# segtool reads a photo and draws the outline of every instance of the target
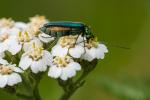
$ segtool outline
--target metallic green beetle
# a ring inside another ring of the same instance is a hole
[[[41,31],[51,36],[51,37],[55,37],[58,38],[63,36],[72,35],[80,35],[84,37],[86,37],[87,40],[91,38],[92,36],[93,38],[93,35],[89,27],[86,25],[80,22],[76,22],[64,21],[53,21],[55,22],[50,22],[46,24],[42,25],[44,26],[40,28]]]

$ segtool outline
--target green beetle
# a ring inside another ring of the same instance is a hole
[[[42,25],[44,26],[39,29],[42,31],[42,32],[47,34],[51,36],[51,37],[55,37],[58,38],[63,36],[72,35],[80,35],[84,37],[86,37],[87,40],[92,37],[93,37],[93,35],[89,27],[86,25],[80,22],[76,22],[64,21],[53,21],[55,22],[50,22],[46,24]]]

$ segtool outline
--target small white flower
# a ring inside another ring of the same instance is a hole
[[[81,69],[81,67],[79,63],[73,61],[73,59],[69,56],[60,57],[56,56],[53,60],[53,62],[49,70],[48,75],[49,76],[53,78],[59,78],[63,80],[67,80],[67,79],[72,77],[76,75],[76,71],[82,70]]]
[[[12,45],[12,50],[17,52],[13,53],[13,52],[10,53],[14,54],[18,53],[21,49],[22,47],[25,52],[30,48],[31,48],[31,47],[33,43],[34,42],[39,45],[42,46],[43,45],[41,41],[37,38],[36,37],[32,37],[28,32],[24,31],[25,32],[17,32],[19,33],[11,38],[13,39],[9,39],[9,40]]]
[[[15,38],[15,36],[19,31],[17,29],[13,28],[11,29],[6,30],[8,31],[4,31],[0,33],[0,53],[5,52],[3,51],[8,51],[12,53],[12,55],[14,55],[20,51],[21,49],[21,45],[19,45]]]
[[[105,55],[105,53],[109,52],[108,51],[107,47],[103,44],[100,44],[99,41],[98,43],[96,39],[90,39],[87,44],[87,41],[85,44],[85,48],[86,52],[85,53],[82,57],[82,59],[86,60],[91,61],[95,59],[103,59]]]
[[[15,66],[17,65],[12,64],[14,65],[9,64],[6,60],[0,59],[0,88],[3,88],[7,86],[8,85],[9,86],[13,86],[21,82],[22,82],[22,78],[21,77],[18,73],[22,73],[23,71],[19,68]]]
[[[65,36],[60,38],[58,42],[52,49],[52,55],[55,56],[62,56],[62,57],[68,54],[69,52],[69,55],[75,58],[80,58],[83,53],[84,53],[84,49],[83,46],[79,45],[78,43],[77,36],[73,36],[69,35],[71,36]]]
[[[36,73],[46,71],[48,65],[49,66],[51,65],[52,57],[50,53],[51,52],[49,52],[45,50],[42,50],[44,49],[40,46],[34,43],[33,42],[32,48],[22,55],[19,65],[23,70],[25,70],[29,68],[30,66],[33,73]]]
[[[37,38],[36,37],[33,39],[29,41],[31,42],[25,42],[23,45],[23,50],[26,52],[31,49],[32,49],[32,47],[33,43],[34,43],[40,47],[44,46],[43,45],[41,41]]]

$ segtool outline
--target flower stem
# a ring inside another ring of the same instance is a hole
[[[19,84],[21,85],[17,87],[19,88],[15,88],[17,89],[16,94],[16,96],[22,100],[42,100],[40,96],[40,95],[39,91],[38,86],[43,75],[43,73],[40,73],[35,75],[29,72],[22,75],[25,75],[21,77],[23,77],[23,84]]]
[[[34,94],[35,100],[42,100],[40,96],[38,88],[37,87],[34,91]]]

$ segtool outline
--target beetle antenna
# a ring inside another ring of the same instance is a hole
[[[112,47],[114,47],[124,49],[128,49],[128,50],[132,48],[128,47],[122,46],[121,45],[111,44],[107,42],[101,42],[99,43],[103,43]]]

